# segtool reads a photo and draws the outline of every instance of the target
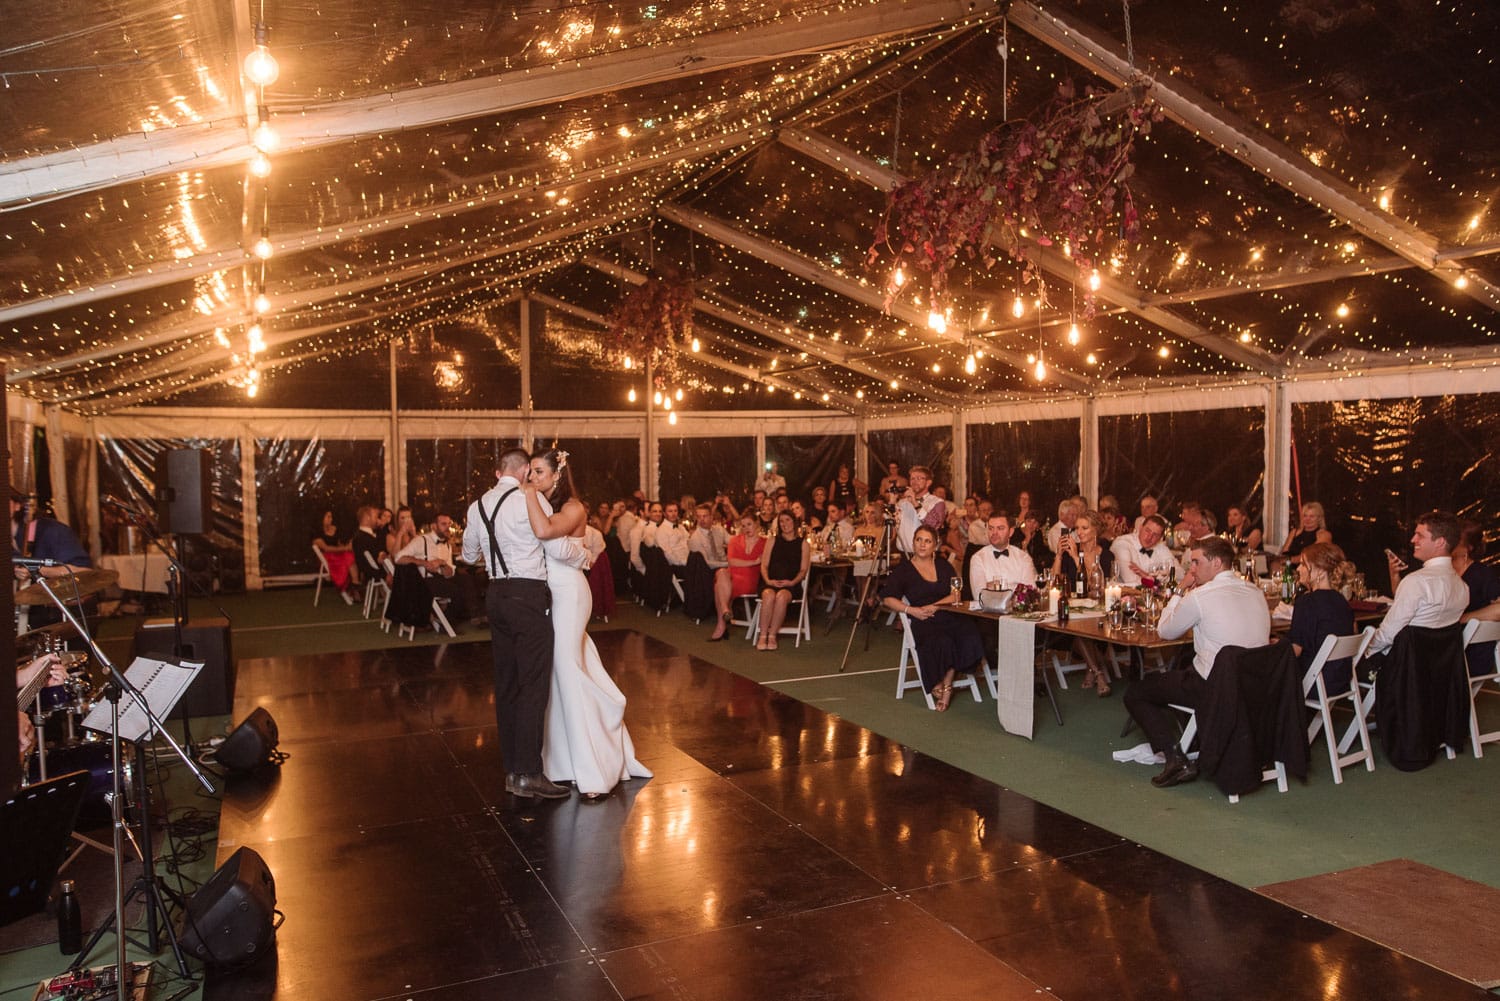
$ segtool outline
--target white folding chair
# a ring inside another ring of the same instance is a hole
[[[782,626],[778,631],[778,636],[791,634],[795,637],[794,647],[800,647],[800,643],[804,638],[810,641],[810,621],[805,586],[802,595],[792,600],[789,604],[788,615]],[[756,596],[753,611],[747,630],[747,639],[754,640],[758,632],[761,613],[761,599]],[[796,617],[794,622],[791,607],[796,605]]]
[[[1330,696],[1322,673],[1327,662],[1349,658],[1356,667],[1373,637],[1374,627],[1366,627],[1361,633],[1348,636],[1327,636],[1301,681],[1305,705],[1316,713],[1308,728],[1307,737],[1309,744],[1315,741],[1320,731],[1324,734],[1335,784],[1342,784],[1342,767],[1348,767],[1363,761],[1368,771],[1374,771],[1375,767],[1365,715],[1359,711],[1359,689],[1357,675],[1352,674],[1349,690]],[[1350,754],[1342,754],[1340,748],[1350,745],[1335,737],[1332,709],[1335,704],[1348,700],[1354,716],[1344,736],[1351,741],[1357,737],[1360,750]]]
[[[1189,749],[1197,733],[1196,711],[1185,705],[1169,703],[1169,707],[1186,714],[1188,718],[1183,728],[1183,733],[1178,746],[1184,755],[1189,754]],[[1289,789],[1284,763],[1275,760],[1273,767],[1262,771],[1261,782],[1275,781],[1279,792],[1284,793]],[[1241,797],[1237,794],[1229,794],[1228,801],[1232,804],[1238,804]]]
[[[1486,683],[1493,682],[1500,688],[1500,622],[1484,622],[1475,620],[1468,623],[1464,631],[1465,647],[1488,642],[1497,642],[1489,673],[1469,676],[1469,682],[1471,706],[1470,725],[1471,747],[1476,758],[1482,758],[1482,747],[1484,743],[1500,741],[1500,730],[1481,732],[1479,728],[1477,696]]]
[[[903,632],[902,647],[897,679],[896,698],[902,699],[906,691],[913,688],[923,690],[918,653],[910,627],[910,617],[903,612],[899,614]],[[954,689],[969,688],[976,702],[982,702],[978,681],[974,675],[961,675],[956,677],[953,683]],[[998,678],[986,658],[981,663],[981,670],[993,698],[998,698]],[[935,710],[937,706],[929,693],[922,691],[929,710]],[[908,681],[908,669],[912,677]]]
[[[449,599],[434,597],[432,601],[432,616],[437,628],[444,632],[450,637],[456,637],[456,633],[445,613],[445,606]]]
[[[367,552],[366,557],[366,567],[367,578],[363,608],[363,618],[370,619],[377,596],[383,594],[385,602],[389,601],[390,588],[386,578],[386,573],[394,573],[393,567],[387,571],[373,564]],[[389,564],[389,560],[384,561]],[[382,610],[382,619],[384,614]]]
[[[331,582],[331,572],[324,553],[319,546],[313,544],[312,548],[319,567],[316,582],[314,601],[315,607],[319,604],[321,589],[325,581]]]
[[[382,631],[388,632],[391,622],[388,616],[388,610],[391,598],[391,588],[387,585],[381,608],[380,622]],[[388,555],[382,561],[385,570],[390,579],[394,582],[394,564]]]

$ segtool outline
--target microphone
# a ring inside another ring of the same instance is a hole
[[[66,565],[53,559],[42,559],[19,557],[12,556],[11,561],[15,566],[30,568],[56,567]]]

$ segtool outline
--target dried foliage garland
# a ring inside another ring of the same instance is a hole
[[[907,182],[890,193],[886,212],[869,255],[869,264],[878,262],[883,247],[894,255],[893,271],[911,269],[927,273],[933,310],[947,307],[950,270],[961,255],[993,267],[997,247],[1023,264],[1023,282],[1041,281],[1035,246],[1062,246],[1081,270],[1091,270],[1119,244],[1133,244],[1139,237],[1140,219],[1129,189],[1134,143],[1162,116],[1143,82],[1106,96],[1089,92],[1079,99],[1070,80],[1063,82],[1054,99],[1032,118],[1008,121],[986,133],[975,150],[954,156],[924,177]],[[900,290],[900,283],[893,280],[886,287],[887,306]],[[1093,314],[1092,295],[1085,295],[1085,315]]]
[[[677,350],[688,345],[693,336],[692,307],[694,292],[692,280],[684,278],[671,278],[653,275],[626,295],[609,314],[606,345],[616,360],[631,359],[632,363],[643,366],[649,360],[655,367],[659,377],[669,379],[677,377]]]

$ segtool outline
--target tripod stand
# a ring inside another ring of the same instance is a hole
[[[869,649],[871,631],[877,616],[866,609],[871,591],[889,570],[894,550],[895,532],[895,514],[889,507],[885,513],[881,536],[877,542],[875,560],[870,572],[861,582],[857,609],[838,671],[842,673],[846,667],[855,636],[862,622],[866,627],[865,650]]]
[[[161,735],[209,794],[215,792],[214,787],[167,731],[145,696],[102,651],[88,630],[42,574],[42,568],[60,566],[51,560],[13,559],[15,565],[25,567],[71,626],[82,637],[106,673],[105,695],[110,705],[112,795],[110,800],[113,840],[114,911],[112,919],[116,932],[117,1001],[126,1001],[131,995],[131,969],[127,960],[127,938],[124,932],[124,915],[127,898],[124,873],[124,844],[127,831],[123,810],[124,794],[120,700],[127,696],[131,701],[130,712],[142,714],[146,722],[140,736]],[[130,888],[130,897],[144,891],[148,901],[148,927],[152,952],[159,951],[155,921],[168,916],[156,878],[154,853],[149,834],[149,804],[143,800],[143,876]],[[81,967],[110,924],[101,925],[70,969]],[[180,973],[185,976],[189,973],[169,920],[165,923]]]

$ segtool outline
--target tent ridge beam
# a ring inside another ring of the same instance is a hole
[[[872,2],[834,17],[783,19],[708,33],[674,43],[607,52],[563,63],[480,78],[309,106],[272,106],[284,154],[355,140],[363,137],[505,113],[796,56],[811,55],[998,15],[1000,0],[915,0],[899,4]],[[202,124],[128,136],[0,165],[0,204],[14,204],[182,171],[244,163],[251,155],[243,118],[235,115]]]
[[[1466,276],[1461,291],[1492,309],[1500,310],[1500,286],[1467,272],[1461,264],[1441,257],[1446,249],[1436,237],[1370,204],[1357,189],[1307,162],[1305,158],[1174,77],[1155,80],[1150,95],[1168,117],[1201,139],[1402,257],[1456,286],[1460,277]],[[1096,33],[1058,15],[1043,10],[1030,0],[1018,0],[1009,7],[1007,19],[1048,46],[1119,87],[1128,81],[1135,72],[1113,39]]]

